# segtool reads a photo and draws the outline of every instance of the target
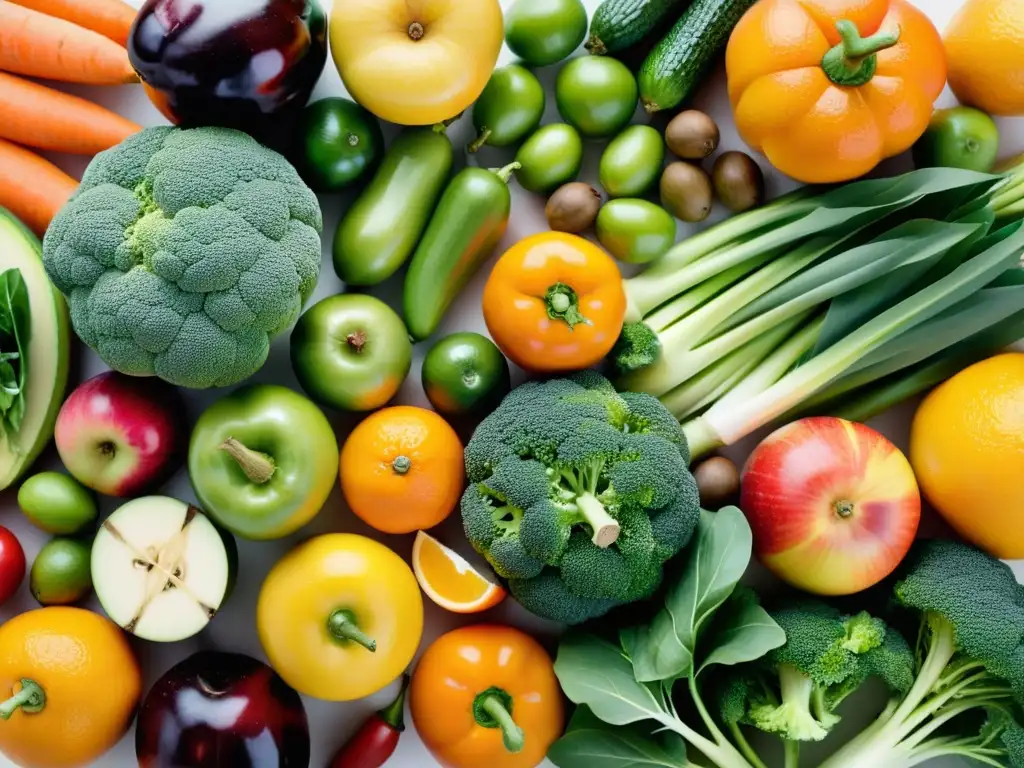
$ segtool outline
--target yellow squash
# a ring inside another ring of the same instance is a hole
[[[299,545],[275,565],[264,582],[257,605],[257,626],[262,646],[272,666],[286,682],[301,693],[324,700],[349,701],[372,695],[400,676],[411,662],[420,642],[423,626],[423,605],[419,586],[409,566],[385,545],[355,534],[326,534]]]
[[[333,57],[344,84],[353,98],[380,118],[400,125],[432,125],[456,116],[470,106],[479,96],[490,78],[503,43],[503,18],[499,0],[335,0],[330,20],[330,41]]]

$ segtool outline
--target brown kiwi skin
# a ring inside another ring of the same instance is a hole
[[[749,155],[735,151],[728,151],[719,156],[715,162],[712,171],[712,180],[715,193],[719,200],[733,212],[742,212],[763,205],[765,198],[765,182],[763,173],[758,165]]]
[[[686,222],[700,222],[707,218],[711,211],[713,202],[713,191],[710,177],[701,167],[680,160],[667,165],[661,177],[660,192],[662,206],[675,217]]]
[[[699,490],[701,506],[709,510],[717,510],[737,500],[739,494],[741,477],[738,469],[732,461],[722,456],[713,456],[698,464],[692,471]]]
[[[701,160],[709,156],[717,149],[720,138],[719,128],[713,119],[706,114],[697,110],[685,110],[674,117],[667,126],[665,132],[665,142],[674,155],[686,160]]]
[[[594,187],[582,182],[570,182],[558,188],[550,197],[544,210],[551,230],[577,234],[593,226],[602,203],[601,195]]]

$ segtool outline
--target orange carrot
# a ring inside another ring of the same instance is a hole
[[[120,0],[10,0],[16,4],[45,14],[65,20],[98,33],[126,47],[131,26],[137,13],[135,9]]]
[[[34,232],[41,237],[54,216],[77,188],[79,183],[49,162],[24,148],[0,139],[0,206],[8,209]]]
[[[95,154],[119,143],[127,137],[141,130],[141,126],[91,102],[0,71],[0,137],[21,144],[44,149],[80,154]]]
[[[137,81],[138,77],[132,68],[124,48],[96,32],[78,26],[70,22],[6,2],[0,2],[0,70],[30,76],[62,81],[100,85],[112,85]]]

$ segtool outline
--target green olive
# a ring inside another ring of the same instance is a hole
[[[540,123],[546,104],[545,90],[533,73],[521,66],[513,64],[495,70],[473,109],[473,122],[479,136],[469,146],[468,150],[472,153],[484,146],[506,147],[519,141],[536,129]]]
[[[583,155],[583,145],[580,136],[572,126],[564,123],[557,123],[542,127],[535,133],[519,148],[515,160],[521,167],[515,172],[517,180],[523,188],[536,193],[547,193],[568,182],[574,180],[580,171]]]
[[[638,89],[635,77],[621,61],[603,56],[586,56],[572,59],[561,69],[556,79],[555,96],[559,112],[566,121],[576,127],[585,138],[604,138],[614,135],[628,124],[636,111],[638,96]]]
[[[676,223],[672,216],[659,206],[642,199],[623,198],[611,201],[604,205],[598,215],[596,225],[597,237],[602,246],[618,259],[625,262],[641,264],[650,262],[664,255],[674,244],[676,237]]]
[[[635,125],[627,128],[610,142],[600,160],[599,173],[600,182],[610,197],[640,197],[647,193],[659,179],[665,154],[664,140],[658,130],[646,125]]]
[[[530,66],[547,66],[561,61],[569,56],[581,45],[586,35],[588,24],[587,12],[581,0],[516,0],[506,14],[506,41],[511,51]]]

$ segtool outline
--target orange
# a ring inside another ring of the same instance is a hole
[[[1024,558],[1024,434],[1024,354],[1009,353],[993,357],[967,368],[938,387],[924,400],[913,418],[909,457],[924,495],[962,537],[995,556],[1006,559]]]
[[[71,607],[46,607],[21,614],[0,625],[0,694],[13,711],[8,720],[0,719],[0,751],[23,768],[66,768],[90,765],[117,743],[129,727],[142,690],[139,666],[121,629],[107,619],[87,610]],[[30,698],[34,685],[42,689],[45,699],[41,708]],[[27,700],[15,707],[19,699]]]
[[[446,519],[456,506],[464,486],[463,447],[454,430],[436,412],[412,406],[397,406],[383,409],[369,416],[356,427],[344,444],[340,459],[341,488],[350,509],[368,525],[384,533],[407,533],[433,527]]]
[[[961,7],[945,31],[944,40],[947,55],[949,85],[961,103],[976,107],[994,115],[1024,115],[1024,0],[969,0]]]
[[[483,611],[500,603],[506,595],[506,590],[486,579],[465,559],[423,531],[419,531],[415,539],[412,556],[413,569],[420,587],[433,602],[451,612],[468,614]]]

